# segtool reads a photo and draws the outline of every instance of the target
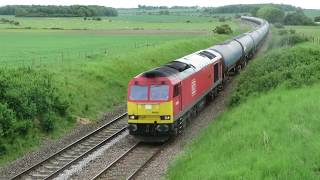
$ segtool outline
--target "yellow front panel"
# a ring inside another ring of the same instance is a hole
[[[168,102],[150,103],[142,103],[128,102],[127,106],[128,108],[128,115],[135,115],[139,116],[139,119],[135,120],[128,120],[128,123],[150,123],[152,124],[156,122],[157,124],[172,123],[173,123],[173,110],[172,101]],[[170,115],[172,119],[168,120],[161,120],[160,117],[164,115]]]

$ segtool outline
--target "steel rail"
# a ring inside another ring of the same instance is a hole
[[[127,114],[128,113],[124,113],[116,118],[97,129],[93,131],[74,142],[57,152],[40,162],[34,165],[26,170],[11,178],[13,180],[21,179],[22,177],[27,175],[34,170],[42,166],[43,164],[65,152],[75,146],[86,140],[105,129],[116,122],[124,118]],[[89,153],[93,152],[96,149],[100,147],[105,143],[115,137],[126,129],[125,126],[118,131],[113,134],[109,137],[98,144],[89,150],[79,156],[75,159],[63,166],[60,171],[60,167],[58,170],[44,178],[45,179],[55,176],[62,171],[62,168],[64,170],[68,167],[73,163],[83,157]]]

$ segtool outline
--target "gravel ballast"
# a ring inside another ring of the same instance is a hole
[[[70,144],[96,129],[99,127],[112,120],[116,117],[126,112],[126,106],[122,106],[114,109],[114,111],[104,114],[100,121],[96,123],[88,124],[87,125],[77,124],[75,128],[71,131],[62,137],[56,140],[51,140],[49,139],[43,142],[41,146],[35,150],[31,151],[27,153],[22,157],[12,162],[6,166],[0,168],[0,179],[7,179],[16,175],[27,169],[31,166],[42,161],[43,160],[62,149],[66,146]]]

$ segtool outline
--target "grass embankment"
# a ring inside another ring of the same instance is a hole
[[[320,128],[319,119],[320,113],[319,108],[320,104],[319,97],[319,85],[295,90],[278,90],[268,94],[259,98],[251,99],[247,102],[219,117],[216,122],[211,124],[201,135],[199,139],[195,140],[188,148],[175,162],[169,170],[168,175],[169,179],[212,179],[318,179],[320,171],[319,157],[320,145],[319,132]]]
[[[241,73],[230,101],[233,108],[224,113],[201,134],[199,138],[195,139],[170,167],[167,176],[170,179],[288,179],[319,179],[320,169],[320,157],[318,152],[320,151],[319,120],[320,114],[319,110],[320,104],[319,98],[320,78],[320,55],[319,46],[309,43],[305,43],[292,48],[288,47],[272,51],[265,56],[251,63],[245,71]]]

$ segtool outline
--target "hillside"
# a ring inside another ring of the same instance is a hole
[[[319,132],[320,128],[319,119],[320,114],[319,109],[320,103],[319,99],[320,77],[320,56],[319,45],[315,43],[303,43],[293,47],[287,46],[280,48],[276,46],[271,46],[272,51],[251,63],[246,70],[237,77],[237,84],[230,100],[231,108],[213,122],[202,134],[186,147],[185,151],[173,162],[167,173],[167,179],[269,179],[319,179],[320,146]],[[274,33],[275,38],[282,39]]]

